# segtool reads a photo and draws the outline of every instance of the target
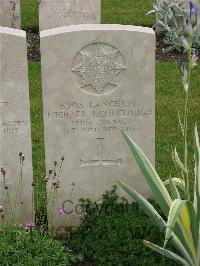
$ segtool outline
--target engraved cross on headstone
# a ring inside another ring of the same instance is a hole
[[[98,186],[99,188],[99,192],[100,198],[104,191],[105,185],[104,187],[104,182],[103,178],[104,174],[104,167],[114,165],[118,165],[122,164],[122,158],[116,159],[104,159],[104,148],[103,141],[104,143],[104,138],[97,138],[96,140],[98,141],[99,145],[99,159],[97,160],[84,160],[80,159],[80,166],[83,167],[99,166],[99,182]]]

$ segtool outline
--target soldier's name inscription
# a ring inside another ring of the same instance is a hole
[[[124,131],[134,131],[138,129],[136,126],[136,119],[142,117],[147,118],[147,119],[153,116],[153,112],[151,107],[143,107],[141,103],[137,102],[136,99],[123,99],[119,100],[110,100],[90,101],[86,102],[80,101],[70,101],[61,103],[56,110],[49,110],[46,115],[49,120],[66,120],[66,127],[63,128],[63,133],[68,134],[78,132],[86,133],[111,132],[111,131],[115,132],[120,129]]]

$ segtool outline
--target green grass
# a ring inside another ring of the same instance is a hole
[[[37,220],[38,222],[46,218],[43,215],[47,212],[45,207],[46,205],[45,196],[46,194],[44,182],[45,172],[45,164],[44,159],[45,155],[44,146],[43,118],[42,111],[42,93],[41,89],[40,68],[40,63],[36,62],[29,62],[29,80],[30,92],[31,112],[32,134],[32,141],[33,145],[32,149],[33,163],[33,174],[36,186],[34,191],[35,197],[35,204]]]
[[[35,179],[37,177],[44,176],[44,147],[43,126],[42,104],[42,98],[40,74],[40,63],[36,62],[29,62],[29,82],[30,88],[31,110],[32,131],[33,151],[33,159],[34,175]]]
[[[154,0],[103,0],[102,3],[102,19],[101,23],[112,24],[129,24],[134,25],[147,26],[151,27],[154,23],[154,17],[152,16],[146,16],[147,12],[152,9],[153,4]]]
[[[108,23],[115,24],[113,23],[122,24],[128,24],[146,26],[152,26],[154,23],[154,16],[146,16],[146,14],[152,7],[154,0],[102,0],[102,19],[101,23],[109,24]],[[22,25],[23,29],[38,29],[38,0],[21,0]]]
[[[21,0],[21,12],[22,28],[26,30],[31,29],[36,29],[39,27],[38,10],[38,0]]]
[[[179,107],[181,112],[183,110],[184,102],[184,95],[181,82],[178,68],[176,63],[162,63],[158,62],[156,65],[156,167],[162,178],[166,179],[169,175],[174,173],[174,170],[171,157],[171,151],[174,146],[181,147],[182,140],[177,120],[177,108]],[[33,154],[34,177],[44,176],[44,149],[43,136],[42,113],[41,88],[40,77],[40,63],[32,62],[29,63],[30,83],[31,111],[32,123]],[[195,121],[199,121],[200,91],[200,75],[199,77],[200,65],[194,72],[194,76],[190,99],[190,133],[191,137],[190,142],[190,148],[192,147],[191,143],[193,139],[193,126]]]
[[[183,143],[178,121],[178,117],[177,112],[179,107],[181,116],[183,114],[184,102],[184,93],[177,64],[175,63],[157,63],[156,66],[156,167],[158,172],[163,179],[168,178],[170,174],[177,174],[173,166],[171,155],[172,150],[176,145],[178,150],[182,155],[182,149]],[[193,130],[195,122],[198,121],[199,123],[200,103],[200,78],[199,74],[200,70],[200,66],[194,70],[191,91],[190,95],[189,128],[189,141],[190,159],[194,160],[193,159]],[[190,169],[193,170],[192,166],[190,163]]]

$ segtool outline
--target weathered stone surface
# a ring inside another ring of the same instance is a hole
[[[30,222],[32,217],[32,154],[31,139],[30,116],[28,77],[26,42],[26,35],[24,31],[8,28],[0,27],[0,167],[3,167],[6,171],[5,183],[1,172],[0,175],[0,205],[3,205],[5,211],[7,206],[9,213],[5,213],[5,219],[8,218],[9,222],[13,222],[13,211],[15,210],[17,217],[22,215],[22,222]],[[23,178],[19,184],[20,168],[19,152],[21,152],[25,155],[25,159],[23,169]],[[12,206],[12,213],[10,210],[10,204],[6,195],[8,191]],[[17,191],[21,191],[22,186],[22,198],[18,193],[18,197],[16,197]],[[9,187],[6,191],[4,188],[5,184]],[[21,222],[21,219],[17,218],[16,222]],[[21,211],[19,212],[20,202],[21,202]],[[0,225],[2,224],[0,220]]]
[[[120,129],[128,133],[146,153],[152,162],[154,162],[154,134],[155,120],[154,103],[155,99],[154,91],[155,39],[153,30],[141,27],[114,25],[78,25],[49,30],[41,32],[42,79],[43,87],[44,119],[46,155],[46,169],[53,169],[53,161],[60,161],[61,155],[65,157],[60,177],[61,186],[58,191],[52,223],[57,227],[67,225],[76,225],[82,213],[78,204],[78,199],[82,197],[89,198],[93,200],[101,200],[102,193],[110,189],[115,184],[117,179],[125,181],[146,197],[150,195],[148,187],[121,134]],[[65,214],[59,216],[55,209],[64,208]]]
[[[13,28],[20,29],[21,25],[20,10],[20,0],[1,0],[0,3],[0,26]]]
[[[52,28],[77,24],[93,24],[100,23],[101,15],[101,0],[53,0],[55,1],[49,0],[41,0],[40,6],[39,11],[40,9],[40,30],[44,30]]]

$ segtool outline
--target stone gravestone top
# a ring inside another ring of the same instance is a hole
[[[32,218],[32,185],[32,153],[31,138],[30,115],[29,97],[28,76],[27,56],[26,45],[26,34],[24,31],[8,28],[0,27],[0,167],[6,171],[5,180],[1,170],[0,177],[0,205],[3,205],[4,210],[9,207],[10,210],[10,201],[11,199],[12,212],[8,213],[5,213],[5,219],[12,223],[14,218],[8,215],[13,215],[14,209],[17,216],[15,222],[19,223],[19,217],[22,213],[22,218],[24,223],[30,222]],[[22,179],[20,182],[20,160],[19,153],[22,152],[25,156]],[[5,185],[9,187],[7,189],[10,199],[8,203],[7,198],[5,194]],[[17,191],[22,191],[22,195],[17,195]]]
[[[41,0],[39,11],[40,15],[40,30],[44,30],[52,28],[77,24],[93,24],[100,23],[101,15],[101,0],[53,0],[55,1],[49,0]]]
[[[79,198],[83,197],[95,200],[100,200],[103,193],[115,184],[117,179],[125,181],[146,197],[150,195],[148,187],[121,134],[120,129],[128,133],[144,150],[152,162],[154,162],[154,151],[155,117],[154,106],[155,98],[154,91],[155,39],[153,29],[140,27],[116,25],[77,25],[48,30],[41,32],[42,77],[43,89],[44,117],[46,160],[46,170],[53,168],[53,161],[58,161],[61,156],[65,156],[61,177],[61,185],[58,191],[58,196],[55,206],[54,220],[50,221],[56,227],[67,225],[76,225],[83,214],[78,203]],[[59,208],[63,208],[65,214],[61,216],[55,211]]]
[[[0,26],[13,28],[20,29],[21,25],[20,10],[20,0],[1,0],[0,3]]]

